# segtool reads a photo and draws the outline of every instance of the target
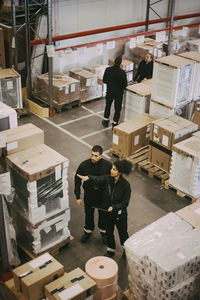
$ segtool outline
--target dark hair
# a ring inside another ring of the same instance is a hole
[[[101,155],[103,152],[103,148],[99,145],[94,145],[92,148],[93,153],[94,152],[97,152]]]
[[[132,169],[132,163],[129,161],[125,159],[123,160],[119,160],[113,163],[113,164],[121,174],[125,173],[123,174],[129,175]]]
[[[114,63],[116,66],[120,66],[121,62],[122,62],[122,58],[121,57],[117,57],[116,59],[115,57]]]

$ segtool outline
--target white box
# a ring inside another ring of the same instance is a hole
[[[18,125],[17,119],[17,115],[16,110],[1,102],[0,103],[0,131],[7,130],[7,129],[16,128]]]

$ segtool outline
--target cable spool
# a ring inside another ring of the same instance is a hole
[[[97,291],[94,295],[94,300],[112,300],[116,297],[118,289],[117,283],[118,277],[118,266],[116,262],[112,259],[104,256],[99,256],[91,258],[87,261],[85,267],[85,271],[87,274],[89,276],[96,282],[97,286]]]

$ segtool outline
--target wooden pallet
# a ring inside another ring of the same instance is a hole
[[[160,179],[163,184],[165,183],[165,182],[169,177],[169,173],[165,171],[157,166],[151,163],[148,158],[147,158],[137,164],[138,171],[139,170],[145,170],[143,171],[147,172],[148,176],[152,178],[156,177],[156,178]]]
[[[71,236],[64,241],[52,247],[51,247],[43,252],[36,254],[32,252],[28,249],[27,249],[22,245],[18,243],[18,246],[21,251],[22,249],[22,251],[29,259],[33,259],[47,252],[48,252],[53,256],[55,256],[59,254],[60,249],[66,246],[70,246],[73,242],[74,238]]]
[[[180,198],[186,197],[190,198],[192,203],[194,203],[200,200],[200,194],[196,196],[192,196],[182,191],[176,187],[170,184],[169,183],[168,179],[166,182],[165,180],[164,188],[167,189],[171,189],[175,191],[177,195],[177,196],[182,197]]]
[[[53,103],[53,106],[59,114],[61,112],[64,110],[70,110],[74,107],[77,106],[81,106],[81,103],[79,98],[78,100],[77,100],[67,103],[59,104],[61,103]]]
[[[84,99],[85,100],[81,99],[80,102],[81,100],[81,105],[84,105],[85,103],[89,103],[93,102],[98,101],[102,98],[100,97],[96,98],[92,98]]]
[[[112,155],[118,157],[120,159],[126,159],[130,161],[131,161],[132,164],[134,169],[137,168],[138,163],[142,161],[147,158],[148,158],[149,148],[149,146],[146,146],[138,150],[132,155],[128,157],[122,154],[111,148],[109,152],[112,157]]]
[[[137,300],[133,295],[130,290],[131,289],[127,289],[127,290],[123,292],[123,295],[121,300]]]

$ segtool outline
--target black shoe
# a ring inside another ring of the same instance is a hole
[[[84,233],[81,237],[81,241],[80,239],[81,243],[86,243],[89,239],[91,235],[91,233],[88,233],[84,232]]]
[[[104,254],[104,256],[112,258],[110,257],[114,257],[115,253],[116,252],[108,251]]]
[[[106,129],[109,125],[109,120],[102,120],[102,124]]]
[[[113,121],[112,125],[112,129],[113,128],[118,125],[118,123],[114,123]]]
[[[104,245],[107,245],[107,239],[106,234],[101,232],[101,234],[102,240]]]

